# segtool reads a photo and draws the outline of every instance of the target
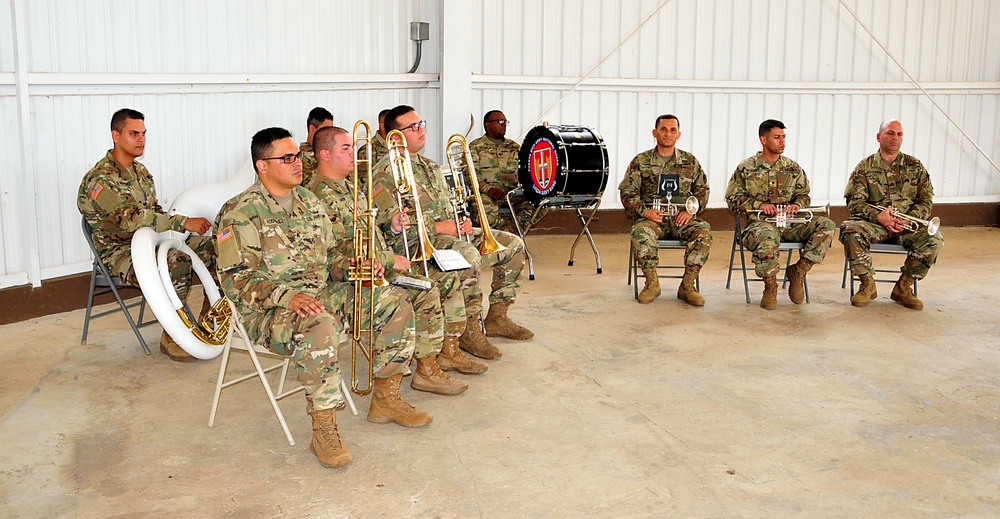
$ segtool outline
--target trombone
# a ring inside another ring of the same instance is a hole
[[[354,227],[352,264],[348,267],[348,281],[353,283],[354,293],[352,332],[353,347],[351,353],[351,391],[360,396],[368,395],[372,390],[374,375],[374,340],[375,294],[374,287],[388,285],[383,276],[377,276],[374,265],[376,256],[375,241],[375,220],[378,210],[372,204],[371,131],[368,122],[361,120],[354,125],[352,136],[354,140],[353,203]],[[367,385],[362,387],[356,375],[356,364],[359,350],[368,362]],[[365,186],[367,190],[365,204],[361,204],[359,181],[362,167],[366,176]],[[364,290],[369,287],[369,297],[366,306],[364,299]],[[363,327],[364,318],[367,313],[368,325]],[[359,156],[360,151],[364,151],[364,158]],[[367,339],[367,348],[364,340]]]
[[[485,211],[478,186],[478,179],[465,136],[459,133],[455,133],[449,137],[446,147],[446,152],[456,186],[460,177],[459,171],[464,168],[468,173],[468,177],[476,204],[481,227],[483,240],[478,249],[480,255],[484,255],[505,250],[507,247],[498,242],[489,226],[488,217]],[[456,212],[456,224],[458,222]]]
[[[907,221],[907,230],[914,232],[919,231],[922,225],[926,227],[928,235],[936,235],[940,228],[940,217],[934,217],[929,220],[925,220],[913,216],[907,215],[890,206],[890,212],[891,216]],[[871,207],[881,212],[886,210],[885,206],[872,204]]]
[[[454,214],[454,219],[459,239],[464,239],[471,242],[473,238],[470,234],[463,234],[461,230],[461,220],[471,216],[468,210],[467,203],[472,197],[469,195],[465,183],[465,177],[459,164],[450,154],[448,157],[451,174],[451,186],[450,199]]]
[[[413,206],[417,230],[418,249],[410,259],[411,262],[422,262],[425,277],[429,275],[429,271],[427,263],[435,251],[427,232],[413,175],[411,161],[404,134],[398,130],[392,130],[386,136],[386,144],[389,163],[395,186],[397,204],[402,211],[407,206],[403,200],[410,200]],[[405,251],[409,256],[409,247],[406,230],[403,230],[403,242]]]
[[[816,215],[830,215],[830,206],[828,202],[825,206],[806,207],[800,208],[797,212],[790,214],[786,211],[788,206],[784,204],[776,205],[777,210],[777,214],[763,219],[763,221],[774,224],[778,228],[784,228],[791,224],[806,223],[811,222]],[[760,209],[756,210],[748,211],[748,214],[755,214],[759,217],[764,212]]]

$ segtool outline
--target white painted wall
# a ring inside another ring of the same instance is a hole
[[[251,133],[267,125],[285,126],[303,139],[305,115],[312,106],[326,106],[345,127],[398,103],[413,104],[429,123],[427,155],[437,159],[447,134],[468,129],[470,113],[477,119],[472,137],[480,135],[483,112],[499,107],[514,121],[509,136],[516,137],[543,118],[553,123],[595,126],[606,139],[612,166],[603,208],[619,207],[616,186],[630,158],[653,144],[649,132],[657,113],[673,112],[682,119],[682,147],[695,153],[708,171],[713,191],[711,206],[720,206],[728,175],[739,161],[757,150],[756,126],[763,118],[781,118],[789,127],[788,155],[802,164],[812,179],[814,200],[840,202],[847,175],[857,161],[874,151],[874,130],[885,117],[899,117],[907,128],[904,150],[921,158],[931,172],[940,202],[1000,200],[1000,174],[970,143],[975,140],[995,163],[1000,161],[1000,54],[1000,3],[989,0],[844,0],[749,0],[291,0],[88,0],[6,0],[0,10],[0,288],[88,270],[90,258],[80,231],[75,198],[81,176],[110,148],[109,121],[112,112],[124,105],[145,112],[150,136],[143,161],[155,176],[159,197],[167,203],[188,186],[227,178],[244,162]],[[846,8],[851,8],[954,121],[953,125],[872,40]],[[408,35],[410,21],[430,21],[430,40],[423,44],[423,60],[416,74],[407,74],[416,50]]]

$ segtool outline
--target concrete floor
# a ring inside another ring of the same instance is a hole
[[[650,305],[638,305],[625,281],[628,242],[624,236],[598,235],[604,270],[599,276],[585,243],[577,252],[576,266],[566,266],[571,236],[530,236],[538,279],[527,283],[511,314],[537,332],[529,342],[496,341],[506,354],[459,397],[442,397],[405,390],[406,399],[434,413],[434,423],[421,431],[371,423],[341,412],[341,430],[354,456],[354,465],[342,470],[322,469],[309,451],[310,426],[300,394],[281,403],[298,445],[289,447],[258,386],[246,385],[226,391],[215,428],[206,427],[218,360],[178,365],[155,352],[159,326],[145,329],[155,354],[144,356],[120,315],[96,320],[88,346],[79,346],[82,310],[0,327],[0,515],[7,517],[713,517],[995,517],[1000,515],[1000,403],[997,305],[1000,301],[1000,230],[989,228],[949,228],[941,261],[919,287],[926,310],[913,312],[887,300],[891,285],[879,285],[880,298],[864,309],[853,308],[840,284],[843,253],[838,243],[809,276],[812,303],[796,307],[782,294],[775,312],[758,308],[760,284],[751,285],[753,304],[745,304],[740,286],[724,289],[732,233],[720,232],[701,281],[708,306],[692,309],[673,298],[675,280],[665,281],[664,295]]]

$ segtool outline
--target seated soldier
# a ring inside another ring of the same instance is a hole
[[[84,175],[79,189],[77,203],[79,210],[92,228],[93,240],[102,260],[112,274],[118,276],[123,283],[137,285],[131,254],[131,242],[134,232],[141,227],[150,227],[159,232],[170,230],[203,234],[209,231],[211,223],[204,218],[190,218],[179,215],[168,215],[158,203],[153,180],[147,169],[135,159],[143,155],[146,137],[143,113],[130,109],[120,109],[112,115],[111,132],[114,147]],[[176,293],[181,301],[185,301],[190,289],[192,268],[189,256],[173,250],[168,257],[168,266]],[[210,269],[214,269],[215,255],[212,239],[202,236],[191,236],[187,243]],[[164,330],[160,342],[160,351],[174,361],[189,362],[197,360],[185,351]],[[199,315],[208,310],[206,297]]]
[[[300,154],[289,132],[281,128],[269,128],[259,131],[252,139],[251,156],[260,181],[224,204],[217,221],[220,280],[224,294],[234,302],[252,340],[279,354],[294,356],[313,424],[312,450],[324,467],[341,467],[351,463],[351,455],[340,436],[335,411],[345,406],[337,360],[342,311],[353,307],[354,287],[341,281],[345,278],[330,221],[319,199],[300,185],[302,173]],[[422,427],[432,422],[431,414],[414,408],[402,399],[398,390],[414,349],[414,313],[404,291],[392,286],[363,288],[365,299],[374,298],[374,322],[368,322],[367,311],[362,321],[350,325],[376,331],[375,344],[366,345],[372,351],[374,378],[368,421],[375,423],[395,422],[406,427]]]

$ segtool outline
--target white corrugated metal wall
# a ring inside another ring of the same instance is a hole
[[[149,141],[143,161],[155,176],[159,196],[168,202],[187,186],[226,178],[243,163],[250,134],[266,125],[282,125],[304,138],[304,115],[314,105],[326,106],[344,126],[400,102],[413,104],[430,123],[428,155],[439,158],[442,135],[465,129],[470,111],[479,123],[484,110],[501,107],[512,120],[511,137],[517,137],[537,120],[594,126],[605,136],[613,168],[603,207],[620,207],[615,187],[630,157],[653,144],[649,132],[657,113],[675,112],[683,121],[681,147],[696,153],[708,171],[713,190],[712,205],[719,207],[729,173],[741,159],[757,151],[756,126],[765,117],[781,118],[789,127],[788,155],[803,164],[812,179],[814,200],[839,202],[848,173],[858,160],[874,151],[875,127],[888,116],[902,118],[908,134],[903,149],[923,159],[931,172],[940,201],[1000,200],[1000,174],[913,84],[847,11],[851,8],[961,127],[996,161],[1000,161],[1000,37],[989,29],[1000,25],[1000,5],[989,0],[849,0],[843,5],[837,0],[554,0],[320,1],[232,0],[216,2],[156,0],[9,0],[0,13],[0,131],[2,176],[0,180],[0,288],[86,270],[89,261],[74,202],[81,175],[111,146],[107,124],[112,111],[126,105],[146,113]],[[429,21],[431,30],[417,74],[404,74],[413,61],[414,45],[408,40],[410,21]],[[19,101],[28,108],[28,117],[18,116]]]

